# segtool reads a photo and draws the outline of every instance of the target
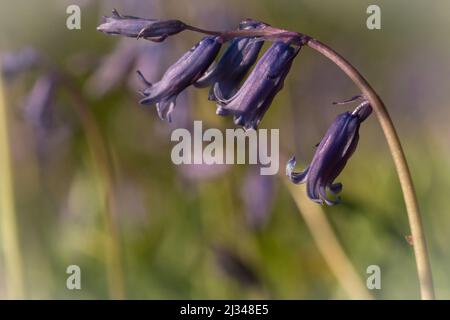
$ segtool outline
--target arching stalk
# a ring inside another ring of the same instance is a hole
[[[309,47],[317,51],[335,63],[358,87],[374,109],[384,134],[392,155],[404,197],[411,233],[422,299],[429,300],[435,298],[430,261],[418,203],[408,165],[398,136],[392,121],[386,108],[382,101],[377,94],[356,68],[335,51],[319,41],[314,39],[309,39],[306,43]]]

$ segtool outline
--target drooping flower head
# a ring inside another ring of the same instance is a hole
[[[174,109],[177,95],[186,88],[194,83],[207,69],[215,59],[221,47],[221,42],[219,37],[208,36],[204,38],[186,53],[167,70],[160,81],[153,85],[145,79],[145,78],[138,70],[138,74],[147,87],[142,93],[145,97],[139,103],[146,105],[156,104],[158,113],[161,119],[167,119],[171,122],[171,114]]]
[[[262,47],[264,42],[260,39],[244,38],[235,38],[230,42],[228,47],[218,62],[211,67],[195,84],[196,87],[204,87],[211,86],[209,97],[210,100],[215,100],[214,90],[218,91],[223,98],[228,98],[236,92],[241,82],[255,62]],[[251,20],[245,20],[240,23],[239,30],[257,29],[266,25],[263,23]]]
[[[372,109],[368,101],[364,101],[352,112],[346,112],[337,116],[333,123],[318,146],[316,151],[310,164],[303,172],[293,172],[296,163],[295,156],[288,161],[286,168],[286,174],[295,184],[306,183],[307,194],[309,198],[318,203],[332,205],[338,203],[339,199],[335,200],[328,199],[327,190],[334,194],[338,194],[342,189],[342,183],[334,183],[334,181],[343,170],[348,160],[354,152],[358,144],[360,124],[371,114]]]
[[[229,98],[223,97],[218,87],[214,86],[214,94],[219,105],[216,113],[223,116],[233,114],[236,125],[241,125],[246,129],[255,129],[272,102],[276,94],[282,89],[285,78],[289,71],[293,61],[301,47],[293,47],[288,43],[279,41],[273,43],[267,50],[258,62],[253,70],[236,94]]]
[[[97,28],[98,31],[112,35],[119,35],[136,38],[142,38],[153,41],[158,42],[165,40],[168,36],[176,34],[186,29],[186,25],[179,20],[165,20],[147,19],[130,16],[122,16],[114,9],[111,17],[103,17],[103,21]]]

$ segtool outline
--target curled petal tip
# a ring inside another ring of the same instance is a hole
[[[341,202],[341,198],[339,197],[338,197],[333,200],[329,199],[327,195],[326,194],[322,195],[322,200],[321,198],[322,204],[324,203],[329,206],[333,206],[339,204]]]
[[[288,164],[292,164],[293,168],[295,166],[296,162],[296,158],[297,157],[293,156],[288,160]]]
[[[244,125],[244,120],[242,115],[238,115],[240,116],[235,116],[234,121],[235,124],[238,125]]]
[[[336,183],[329,186],[329,188],[330,192],[335,195],[341,192],[343,187],[342,183]]]
[[[256,124],[245,125],[244,123],[243,128],[245,132],[253,130],[256,131],[258,128]]]
[[[286,165],[286,175],[292,182],[296,184],[300,184],[306,182],[306,179],[308,175],[309,169],[310,168],[306,168],[303,172],[295,172],[293,171],[295,167],[296,163],[296,159],[293,155],[288,161]]]
[[[226,116],[230,114],[231,113],[227,110],[223,108],[221,107],[223,106],[217,105],[216,114],[222,116]]]
[[[290,178],[291,178],[292,172],[294,168],[296,163],[295,156],[292,156],[288,161],[286,165],[286,176]]]
[[[219,86],[215,84],[213,87],[213,95],[215,99],[215,101],[221,105],[225,105],[229,102],[227,101],[229,100],[225,99]]]

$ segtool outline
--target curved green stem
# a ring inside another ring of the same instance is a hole
[[[386,108],[382,101],[374,90],[359,72],[346,60],[340,55],[332,49],[319,41],[311,38],[306,44],[311,48],[317,51],[335,63],[358,87],[374,109],[390,149],[398,175],[403,194],[408,216],[417,268],[421,295],[422,299],[434,299],[435,297],[433,285],[432,274],[422,221],[416,196],[411,176],[405,156],[398,136],[392,121]]]
[[[221,37],[223,42],[236,38],[246,37],[263,39],[269,41],[288,41],[293,44],[298,45],[302,45],[306,43],[309,39],[309,37],[299,33],[283,29],[273,27],[268,24],[261,22],[265,26],[261,28],[249,29],[244,29],[225,31],[220,31],[208,30],[189,25],[186,24],[186,30],[189,30],[205,34],[217,36]]]

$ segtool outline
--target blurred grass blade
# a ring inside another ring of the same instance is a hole
[[[8,116],[3,87],[3,79],[0,71],[0,219],[5,268],[5,280],[8,298],[13,299],[23,299],[25,295],[23,273],[23,267],[18,235],[17,220],[15,209],[11,157],[8,129]]]
[[[98,181],[99,191],[99,196],[102,197],[103,206],[102,210],[105,233],[105,263],[108,281],[108,285],[109,295],[111,299],[125,299],[125,295],[122,254],[119,232],[119,228],[116,221],[117,212],[115,194],[115,180],[113,167],[111,161],[111,156],[106,142],[103,138],[94,116],[90,111],[87,103],[79,92],[77,88],[68,77],[64,77],[65,85],[73,101],[75,109],[80,119],[86,139],[87,144],[92,157],[94,178]]]
[[[313,202],[306,197],[305,185],[294,185],[288,179],[281,177],[306,223],[320,252],[339,283],[351,299],[364,299],[368,300],[373,298],[364,284],[339,242],[321,206]]]

